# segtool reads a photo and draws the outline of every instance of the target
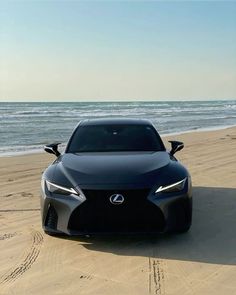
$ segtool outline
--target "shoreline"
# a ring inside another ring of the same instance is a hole
[[[223,130],[231,129],[232,128],[236,128],[236,125],[229,125],[227,126],[209,127],[191,130],[177,132],[161,134],[162,133],[159,133],[161,137],[165,140],[165,138],[172,136],[179,136],[187,134],[192,134],[210,132],[215,132]],[[0,153],[0,158],[5,158],[22,156],[29,155],[41,154],[45,153],[43,149],[43,145],[44,146],[43,144],[41,148],[30,149],[25,151],[16,151]],[[66,143],[62,143],[63,149],[66,145]]]

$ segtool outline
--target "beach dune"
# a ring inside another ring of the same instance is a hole
[[[216,131],[196,132],[163,138],[168,148],[168,139],[174,139],[184,141],[186,147],[176,155],[189,170],[192,176],[193,186],[193,226],[187,234],[172,235],[112,236],[87,238],[71,237],[56,238],[45,235],[41,228],[41,223],[39,205],[40,183],[41,174],[48,164],[54,160],[53,156],[45,153],[30,155],[0,158],[0,263],[0,295],[15,294],[19,295],[56,294],[70,295],[81,294],[130,294],[179,294],[205,294],[209,295],[236,294],[236,231],[235,227],[236,213],[236,127]]]

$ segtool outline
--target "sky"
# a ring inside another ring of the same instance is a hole
[[[236,1],[98,1],[38,1],[34,0],[22,1],[0,0],[0,101],[57,101],[144,100],[193,100],[236,99]]]

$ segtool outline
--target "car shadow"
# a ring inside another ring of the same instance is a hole
[[[193,221],[191,229],[188,233],[180,234],[139,235],[121,235],[93,236],[88,238],[78,237],[68,237],[65,239],[78,241],[80,245],[89,250],[114,253],[116,255],[141,256],[179,260],[194,261],[216,264],[227,264],[232,265],[236,264],[236,257],[235,253],[236,245],[236,230],[235,226],[236,214],[236,189],[232,188],[198,187],[193,187]]]

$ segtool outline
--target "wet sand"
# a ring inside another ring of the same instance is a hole
[[[176,155],[191,172],[193,183],[193,224],[189,233],[176,235],[138,236],[116,236],[81,238],[58,238],[47,236],[42,232],[39,207],[40,181],[41,174],[48,164],[54,160],[53,156],[45,153],[30,155],[0,158],[0,294],[34,295],[53,294],[73,295],[78,294],[136,294],[176,294],[180,295],[190,294],[209,295],[236,294],[236,230],[235,226],[236,214],[236,128],[229,128],[223,130],[182,134],[165,138],[165,143],[169,139],[183,140],[186,147]]]

